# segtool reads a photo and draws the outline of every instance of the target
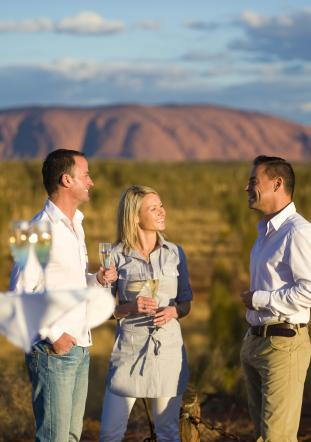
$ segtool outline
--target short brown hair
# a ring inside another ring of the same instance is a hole
[[[43,183],[46,190],[49,196],[55,193],[61,181],[62,175],[66,173],[71,174],[73,166],[75,165],[75,161],[74,157],[80,156],[85,157],[84,153],[75,150],[65,149],[58,149],[49,153],[44,162],[43,161],[42,171]]]
[[[256,157],[253,162],[253,164],[255,167],[263,164],[265,167],[265,171],[269,178],[272,179],[279,176],[283,177],[284,183],[284,187],[286,192],[293,197],[294,190],[295,186],[295,175],[291,164],[284,159],[279,157],[261,155]]]

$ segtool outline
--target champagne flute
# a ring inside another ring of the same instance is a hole
[[[157,295],[159,286],[159,280],[157,276],[153,271],[150,270],[146,272],[146,284],[153,299],[157,299]]]
[[[156,274],[153,270],[149,269],[145,271],[145,275],[146,281],[145,288],[147,291],[148,295],[152,298],[157,301],[157,304],[159,304],[159,300],[157,295],[159,286],[159,279]]]
[[[133,273],[129,274],[125,280],[125,291],[124,295],[125,299],[125,302],[135,302],[138,296],[141,296],[145,298],[155,298],[156,292],[157,292],[158,280],[152,279],[150,273],[146,271],[141,271],[143,272],[137,274]],[[152,326],[150,316],[154,315],[153,311],[146,309],[139,314],[146,317],[144,324],[150,327]],[[140,323],[143,324],[143,322]]]
[[[148,275],[148,279],[147,283],[149,286],[150,291],[152,298],[156,300],[157,302],[157,309],[159,306],[159,299],[157,295],[158,293],[159,286],[159,282],[160,282],[158,277],[152,270]],[[155,331],[159,330],[160,327],[154,325]]]
[[[21,221],[13,221],[10,226],[9,245],[10,245],[11,253],[15,262],[18,266],[20,270],[21,274],[21,291],[24,292],[25,288],[25,284],[24,271],[27,261],[29,253],[30,244],[29,243],[29,221],[19,220]]]
[[[41,266],[43,273],[43,291],[47,290],[46,289],[46,268],[48,264],[49,260],[52,243],[52,234],[51,223],[46,220],[39,220],[32,223],[31,228],[31,233],[29,237],[29,242],[33,245],[36,256]]]
[[[99,245],[99,258],[101,266],[104,267],[105,270],[109,270],[111,262],[112,252],[112,244],[110,243],[104,242],[100,242]],[[103,287],[107,288],[111,288],[111,284],[107,282],[104,282]]]

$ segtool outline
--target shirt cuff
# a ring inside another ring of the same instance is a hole
[[[270,300],[270,291],[258,290],[253,293],[252,304],[254,309],[257,310],[263,309],[267,309],[269,308]]]
[[[52,344],[60,338],[64,332],[60,327],[57,326],[53,326],[49,328],[43,328],[39,330],[39,334],[42,340],[48,339]]]

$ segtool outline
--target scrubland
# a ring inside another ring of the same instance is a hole
[[[106,162],[94,161],[90,163],[91,175],[95,183],[90,202],[82,208],[85,215],[84,224],[88,246],[90,270],[95,271],[98,265],[97,246],[98,241],[113,241],[115,237],[115,222],[117,202],[121,192],[130,184],[144,184],[155,188],[159,193],[167,212],[166,238],[183,246],[187,256],[194,297],[192,312],[181,321],[191,374],[190,383],[198,393],[202,406],[203,417],[217,425],[250,441],[251,426],[246,413],[245,394],[239,360],[239,351],[243,334],[247,328],[244,318],[244,309],[239,301],[239,292],[249,286],[248,259],[250,249],[256,235],[257,214],[248,210],[245,189],[250,164],[182,163],[178,164],[156,163]],[[40,163],[34,162],[1,162],[0,167],[0,251],[1,291],[7,291],[10,270],[12,263],[7,243],[9,222],[13,219],[31,218],[42,206],[46,197],[41,183]],[[23,362],[23,353],[0,337],[0,441],[15,442],[32,440],[33,430],[30,390]],[[90,383],[85,422],[84,440],[97,440],[98,429],[107,363],[114,339],[115,324],[112,320],[93,331],[92,362],[90,372]],[[311,181],[310,166],[297,164],[295,168],[297,176],[297,187],[295,198],[297,208],[307,219],[311,220]],[[132,415],[126,440],[141,440],[148,435],[148,427],[144,428],[142,422],[146,421],[139,403]],[[311,402],[311,377],[306,383],[303,419],[300,440],[311,440],[307,411]],[[133,436],[138,419],[142,437]],[[206,438],[202,433],[202,440],[211,440]]]

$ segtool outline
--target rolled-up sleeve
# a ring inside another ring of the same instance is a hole
[[[177,267],[179,273],[178,278],[178,285],[176,301],[178,302],[191,301],[193,297],[192,295],[192,291],[190,286],[188,269],[187,267],[187,263],[185,254],[183,250],[180,246],[178,246],[179,262],[179,263]]]

